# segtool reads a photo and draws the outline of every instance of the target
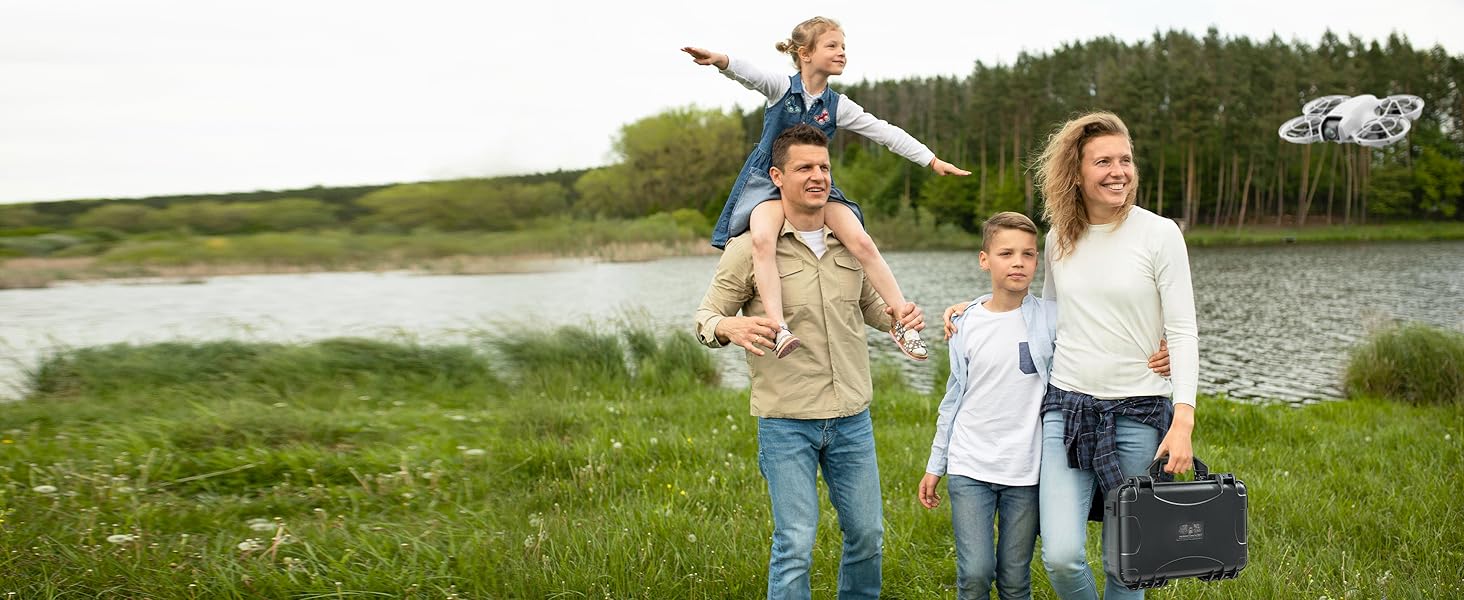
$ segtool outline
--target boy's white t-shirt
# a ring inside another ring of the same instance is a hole
[[[1045,389],[1027,348],[1027,328],[1020,310],[993,313],[980,304],[973,304],[962,316],[965,347],[953,350],[964,352],[969,360],[965,391],[959,411],[954,420],[949,448],[947,473],[1002,485],[1034,485],[1038,483],[1041,454],[1041,426],[1040,409]]]

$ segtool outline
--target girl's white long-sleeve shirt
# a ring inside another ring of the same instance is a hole
[[[1091,225],[1068,255],[1056,261],[1050,260],[1057,249],[1056,232],[1049,232],[1043,257],[1045,269],[1043,298],[1058,301],[1056,347],[1050,381],[1056,387],[1105,399],[1145,396],[1170,396],[1175,403],[1195,405],[1198,377],[1198,342],[1196,312],[1187,251],[1182,233],[1174,222],[1135,205],[1121,224]],[[1167,339],[1171,362],[1171,378],[1167,380],[1147,368],[1148,356],[1157,351],[1161,337]]]
[[[907,132],[867,112],[844,94],[840,93],[837,114],[837,126],[839,130],[847,130],[884,145],[893,152],[924,167],[928,167],[935,157],[934,152]],[[789,75],[764,71],[745,61],[728,56],[728,68],[719,72],[751,90],[758,91],[767,97],[767,107],[777,103],[790,89]],[[811,105],[816,96],[805,95],[806,108]]]

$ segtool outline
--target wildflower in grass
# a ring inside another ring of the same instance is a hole
[[[655,437],[651,437],[649,440],[649,444],[654,446],[658,444],[658,439]],[[1446,435],[1446,440],[1448,439]]]
[[[114,544],[122,544],[131,542],[137,539],[135,535],[129,534],[113,534],[106,538],[107,541]]]
[[[481,448],[472,448],[463,450],[463,454],[466,456],[473,457],[482,456],[486,455],[486,450]]]
[[[613,449],[618,450],[622,449],[623,446],[621,442],[617,441],[614,441],[612,445]]]
[[[38,493],[45,494],[52,494],[57,492],[58,488],[52,485],[42,484],[43,485],[38,485],[33,488],[33,491]]]
[[[254,522],[249,524],[250,529],[257,532],[263,532],[274,531],[278,528],[274,523],[267,521],[262,521],[258,522]]]
[[[687,536],[687,539],[690,544],[691,543],[695,544],[697,542],[697,538],[695,534],[690,532]]]
[[[456,421],[466,421],[467,417],[463,415],[453,414],[455,415],[449,415],[449,419]]]
[[[249,538],[237,544],[237,548],[242,551],[248,552],[260,550],[265,547],[262,540],[255,538]]]
[[[707,483],[710,485],[715,485],[717,480],[717,478],[713,475],[708,478]]]

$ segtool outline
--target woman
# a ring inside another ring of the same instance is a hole
[[[1086,525],[1094,497],[1121,483],[1123,477],[1143,473],[1153,459],[1167,454],[1166,473],[1189,471],[1194,460],[1191,442],[1198,375],[1197,330],[1189,266],[1183,235],[1174,222],[1134,205],[1138,184],[1130,136],[1124,123],[1112,113],[1096,112],[1068,121],[1050,138],[1034,169],[1045,198],[1044,217],[1052,227],[1046,238],[1043,296],[1058,303],[1056,346],[1049,385],[1042,406],[1043,457],[1039,482],[1039,515],[1044,565],[1057,596],[1065,600],[1099,598],[1085,555]],[[1173,378],[1168,380],[1149,370],[1148,357],[1157,350],[1160,338],[1167,339]],[[1144,597],[1109,577],[1104,596],[1110,600]]]

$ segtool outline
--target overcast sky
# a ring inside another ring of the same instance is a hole
[[[529,173],[596,166],[610,162],[610,141],[622,125],[676,106],[752,107],[761,97],[686,58],[677,48],[689,44],[746,57],[769,69],[793,69],[772,47],[808,14],[789,12],[787,2],[748,1],[708,4],[662,1],[603,3],[476,1],[249,0],[0,0],[0,202],[285,189]],[[1109,34],[1128,41],[1148,38],[1155,30],[1184,29],[1201,36],[1213,24],[1223,35],[1267,38],[1273,33],[1314,45],[1325,28],[1371,40],[1399,31],[1418,48],[1440,44],[1453,54],[1464,53],[1464,3],[1456,0],[1340,1],[1093,2],[1024,0],[1000,3],[833,3],[847,35],[849,66],[839,82],[968,73],[976,60],[1008,64],[1020,51],[1042,52],[1065,42]]]

